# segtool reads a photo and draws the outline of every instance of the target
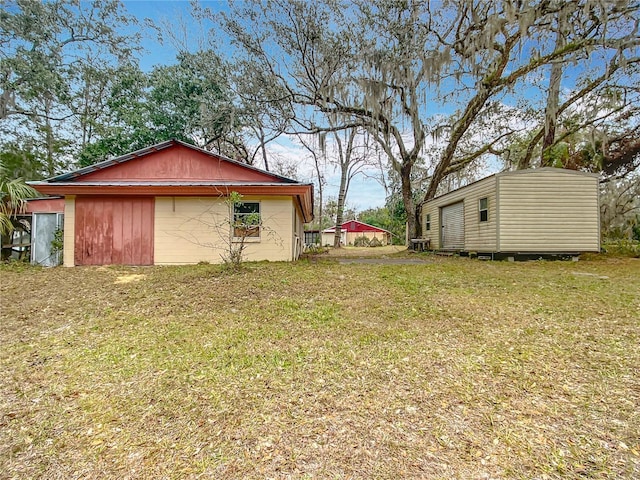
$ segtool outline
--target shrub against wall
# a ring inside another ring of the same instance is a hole
[[[356,247],[366,247],[370,246],[370,239],[365,236],[355,237],[353,245]]]

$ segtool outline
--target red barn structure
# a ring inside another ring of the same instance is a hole
[[[172,140],[40,182],[29,182],[42,194],[64,196],[64,266],[121,264],[134,265],[220,263],[230,243],[239,241],[231,225],[245,214],[259,217],[259,226],[243,239],[246,243],[245,256],[247,260],[291,261],[298,258],[302,250],[304,238],[303,224],[313,219],[313,186],[267,172],[176,140]],[[233,191],[241,195],[241,204],[229,207],[227,200]]]
[[[341,224],[341,245],[353,245],[358,237],[365,237],[370,241],[375,238],[379,240],[384,245],[389,245],[391,242],[391,232],[384,229],[355,220],[351,220]],[[336,227],[334,226],[322,231],[322,245],[333,245]]]

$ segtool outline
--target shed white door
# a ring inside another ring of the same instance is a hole
[[[459,250],[464,249],[464,206],[463,202],[459,202],[441,208],[441,249]]]

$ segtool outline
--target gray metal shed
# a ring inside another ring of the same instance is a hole
[[[546,167],[544,168],[498,173],[433,199],[423,204],[422,213],[423,238],[429,238],[432,248],[440,250],[485,253],[559,254],[600,251],[599,192],[599,175],[570,170]]]

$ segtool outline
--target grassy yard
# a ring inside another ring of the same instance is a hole
[[[241,273],[228,274],[215,266],[129,268],[125,267],[52,269],[0,265],[0,478],[387,478],[468,479],[511,478],[640,478],[640,259],[597,258],[572,262],[485,262],[439,257],[421,265],[340,264],[331,259],[293,264],[251,264]]]

